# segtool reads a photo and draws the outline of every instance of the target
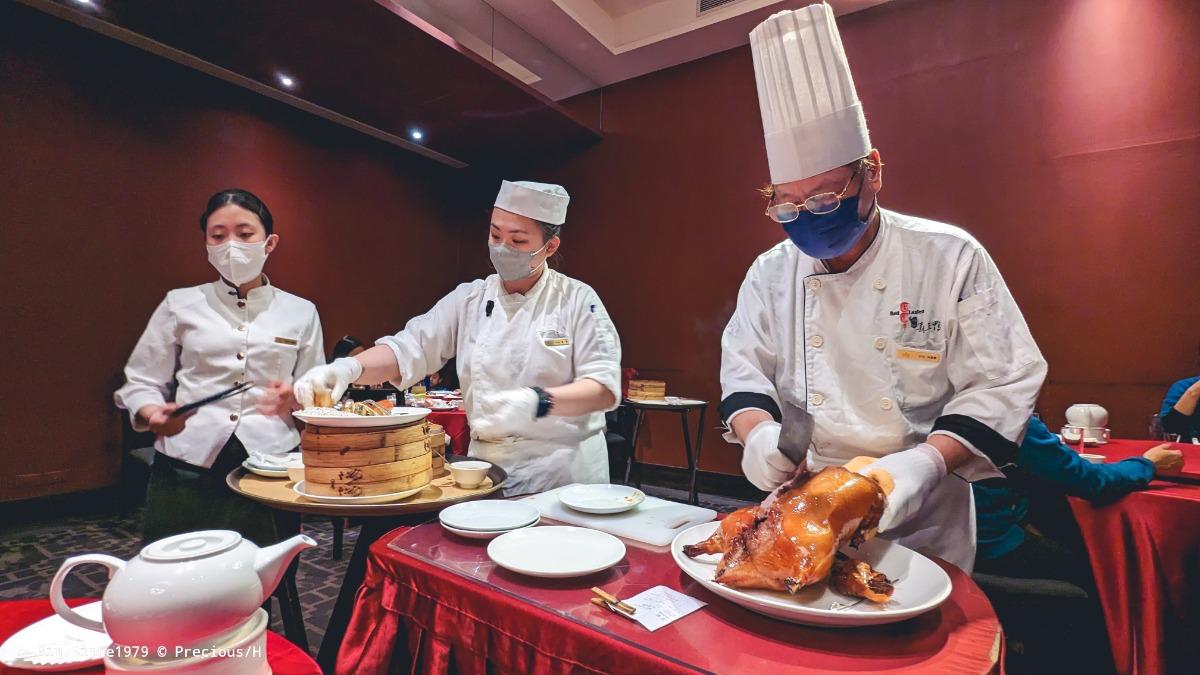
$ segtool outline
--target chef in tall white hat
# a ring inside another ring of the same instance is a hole
[[[871,140],[831,8],[823,3],[772,15],[752,31],[750,39],[771,182],[766,215],[785,230],[788,238],[758,257],[749,269],[722,341],[722,417],[728,426],[727,440],[743,445],[742,469],[754,485],[769,491],[784,482],[802,461],[815,469],[850,462],[878,478],[888,494],[880,535],[941,557],[969,571],[974,557],[974,520],[969,481],[1002,475],[995,468],[1012,462],[1046,373],[1046,363],[989,253],[969,234],[958,227],[881,209],[882,164]]]
[[[405,390],[455,357],[472,439],[468,454],[504,468],[508,473],[505,495],[538,492],[573,482],[605,484],[609,481],[604,413],[618,406],[621,394],[619,336],[600,299],[590,286],[547,267],[547,262],[561,247],[560,231],[566,220],[569,195],[562,186],[525,181],[503,181],[490,219],[489,236],[490,259],[497,274],[458,286],[425,314],[411,319],[400,333],[378,339],[374,348],[311,370],[295,382],[292,391],[298,404],[311,408],[320,392],[338,400],[351,383],[377,383],[388,381]]]

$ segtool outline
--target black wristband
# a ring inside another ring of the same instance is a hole
[[[536,386],[532,388],[538,397],[538,403],[535,418],[539,419],[548,415],[552,409],[554,405],[553,397],[544,389]]]

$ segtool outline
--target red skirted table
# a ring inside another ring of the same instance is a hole
[[[274,675],[320,675],[320,671],[315,661],[306,653],[276,633],[268,631],[266,645],[267,659]],[[0,643],[23,628],[54,613],[48,600],[20,600],[0,601]],[[0,665],[0,674],[35,672],[22,669],[13,669]],[[104,672],[102,665],[90,669],[71,672],[94,673]],[[76,599],[67,602],[72,605],[84,604],[93,600]]]
[[[1133,493],[1110,505],[1097,506],[1076,498],[1069,499],[1090,559],[1106,621],[1118,672],[1151,674],[1196,672],[1200,665],[1200,484],[1183,479],[1153,481],[1147,490]],[[1120,441],[1091,450],[1112,460],[1139,455],[1158,441]],[[1195,450],[1176,444],[1184,452],[1191,466],[1195,466]]]
[[[465,411],[461,409],[455,410],[433,410],[427,418],[431,422],[443,427],[448,438],[451,442],[451,453],[458,455],[467,455],[470,439],[470,432]]]
[[[446,568],[465,558],[462,547],[486,548],[487,542],[460,539],[429,523],[423,533],[407,527],[396,529],[371,546],[365,581],[359,590],[352,620],[337,658],[338,673],[390,672],[483,674],[488,672],[553,673],[600,673],[791,672],[988,673],[1002,670],[1003,635],[989,601],[968,576],[948,564],[939,563],[952,578],[953,593],[941,607],[908,621],[887,626],[847,629],[819,629],[776,621],[745,610],[708,592],[677,569],[668,552],[627,546],[627,556],[616,568],[578,579],[530,579],[494,568],[487,573],[490,584],[476,577],[482,564],[457,572]],[[654,632],[588,603],[593,584],[624,597],[660,584],[702,599],[708,606]],[[398,536],[401,543],[420,539],[422,550],[434,552],[433,558],[417,557],[388,547]]]
[[[1085,446],[1083,452],[1105,456],[1107,464],[1131,457],[1140,457],[1149,449],[1164,442],[1153,440],[1138,440],[1114,439],[1110,442],[1100,446]],[[1172,443],[1171,448],[1182,452],[1184,461],[1183,469],[1179,476],[1173,476],[1165,479],[1174,482],[1190,482],[1200,484],[1200,446],[1189,443]],[[1078,444],[1068,444],[1074,449],[1078,450]]]

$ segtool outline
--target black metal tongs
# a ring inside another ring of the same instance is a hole
[[[169,416],[173,418],[185,415],[201,407],[242,393],[250,389],[254,383],[246,382],[234,386],[212,395],[179,407],[171,412]]]

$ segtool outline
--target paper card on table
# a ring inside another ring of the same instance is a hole
[[[623,601],[637,609],[636,613],[632,617],[650,631],[654,631],[706,605],[706,603],[663,586],[657,586]]]

